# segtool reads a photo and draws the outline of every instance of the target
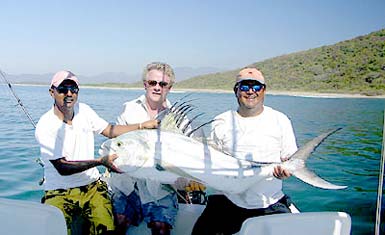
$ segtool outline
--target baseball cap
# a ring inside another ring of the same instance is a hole
[[[241,70],[236,77],[236,81],[237,83],[245,80],[255,80],[261,83],[261,84],[265,84],[265,80],[262,74],[258,69],[254,68],[245,68]]]
[[[53,77],[51,81],[50,87],[54,86],[57,87],[65,80],[70,80],[74,81],[77,85],[78,87],[79,85],[79,81],[78,79],[72,72],[63,70],[56,73]]]

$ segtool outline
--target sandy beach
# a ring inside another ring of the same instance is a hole
[[[285,95],[294,96],[309,97],[328,98],[385,98],[385,95],[369,96],[358,94],[353,94],[333,93],[324,93],[304,92],[297,92],[291,91],[287,92],[279,91],[267,91],[267,94],[276,95]]]
[[[355,94],[333,93],[323,93],[294,91],[282,91],[268,90],[267,89],[266,94],[271,95],[280,95],[295,96],[306,97],[327,98],[385,98],[385,95],[372,96],[368,96],[359,94]],[[174,89],[171,91],[178,92],[202,92],[223,93],[233,93],[233,91],[231,90],[223,90],[217,89],[219,90],[205,89]]]

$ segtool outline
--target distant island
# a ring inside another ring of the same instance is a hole
[[[358,94],[366,96],[372,96],[385,95],[385,28],[364,36],[360,36],[353,39],[344,41],[328,46],[324,46],[317,48],[281,56],[273,58],[252,64],[259,68],[264,74],[267,80],[268,90],[279,92],[299,92],[343,94]],[[176,83],[175,88],[184,89],[212,89],[231,90],[234,82],[234,78],[239,68],[235,70],[199,76]]]

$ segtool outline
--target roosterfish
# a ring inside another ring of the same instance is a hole
[[[234,194],[240,194],[256,184],[261,179],[273,176],[273,168],[278,165],[287,170],[294,176],[306,183],[322,189],[343,189],[347,187],[333,184],[321,178],[306,167],[306,161],[314,150],[328,137],[342,128],[334,129],[326,132],[311,140],[297,150],[288,160],[278,163],[257,162],[240,159],[218,149],[205,138],[200,135],[196,137],[191,135],[204,125],[210,123],[214,120],[205,123],[195,129],[191,128],[191,123],[197,116],[190,120],[186,117],[192,106],[184,102],[179,105],[175,104],[170,108],[163,111],[158,117],[161,122],[159,129],[145,129],[128,132],[112,139],[106,140],[101,146],[98,153],[102,156],[115,154],[119,157],[113,161],[115,165],[126,174],[134,178],[154,180],[164,184],[173,184],[180,177],[196,181],[219,191]]]

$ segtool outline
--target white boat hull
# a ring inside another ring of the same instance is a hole
[[[303,213],[281,214],[250,218],[244,222],[240,232],[236,235],[250,235],[254,234],[275,235],[289,234],[303,235],[307,234],[318,235],[349,235],[351,228],[351,218],[346,212],[305,212]],[[45,235],[67,235],[67,229],[63,215],[59,209],[52,206],[35,202],[6,199],[0,199],[0,220],[1,234],[14,235],[34,234]],[[179,204],[180,208],[175,227],[170,234],[175,235],[190,235],[194,224],[197,219],[202,212],[205,206],[196,204]],[[137,227],[133,226],[126,233],[132,235],[150,235],[151,233],[144,222]]]

